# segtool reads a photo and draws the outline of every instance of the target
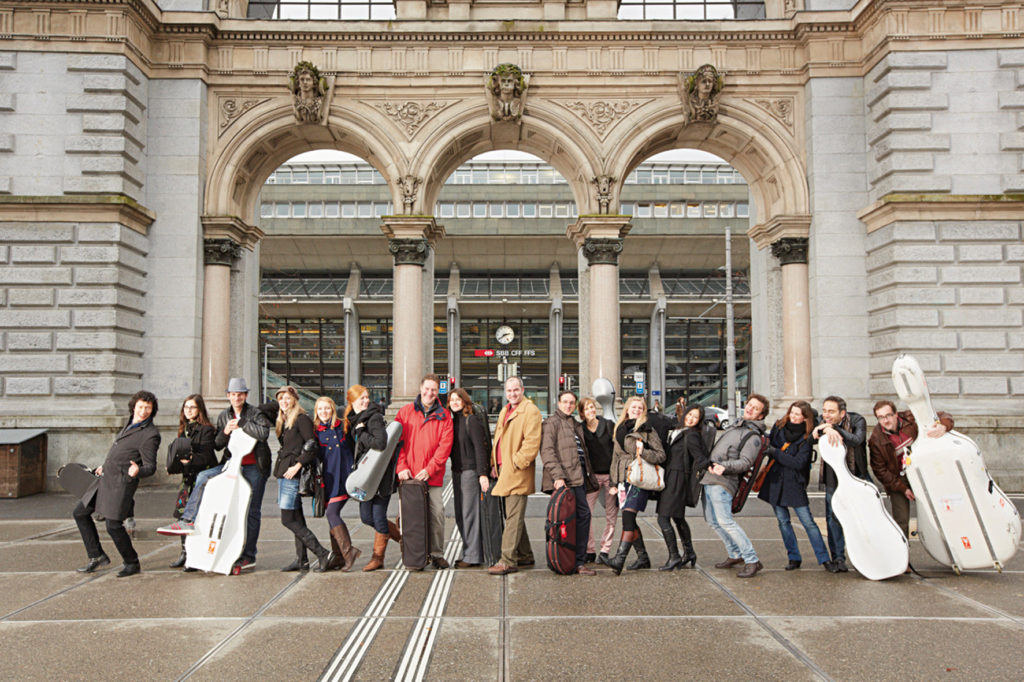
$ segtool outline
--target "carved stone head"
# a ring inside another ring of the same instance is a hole
[[[319,122],[321,118],[323,99],[327,91],[326,79],[321,76],[316,66],[307,61],[301,61],[295,66],[289,80],[294,99],[294,111],[298,122]]]
[[[486,79],[486,93],[492,120],[496,121],[519,122],[525,109],[526,92],[528,85],[527,79],[518,66],[510,63],[505,63],[497,65]]]
[[[723,85],[723,78],[712,64],[704,64],[685,80],[685,101],[687,112],[687,122],[716,122],[718,113],[719,99]]]

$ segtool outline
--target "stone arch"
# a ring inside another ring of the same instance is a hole
[[[335,109],[329,117],[326,125],[296,124],[290,102],[255,108],[235,123],[239,126],[229,138],[217,146],[209,164],[204,201],[204,214],[212,216],[234,216],[249,224],[255,223],[255,202],[266,178],[286,160],[302,152],[320,149],[334,149],[358,156],[374,166],[385,178],[394,195],[393,179],[399,176],[402,164],[402,153],[373,122],[352,111]]]
[[[786,216],[807,216],[810,212],[810,198],[802,149],[795,136],[785,124],[751,102],[723,97],[717,124],[685,124],[685,117],[679,104],[657,109],[636,120],[634,125],[620,127],[621,133],[608,141],[608,149],[619,150],[609,162],[609,167],[614,168],[619,190],[630,172],[644,160],[657,153],[679,148],[692,148],[716,154],[738,169],[748,182],[760,226]]]
[[[424,180],[419,211],[430,213],[445,181],[459,165],[476,155],[487,151],[509,149],[528,152],[544,160],[556,169],[568,182],[580,214],[598,212],[590,182],[600,164],[591,145],[573,128],[545,109],[541,101],[530,101],[521,125],[492,122],[485,106],[467,109],[449,119],[445,125],[435,131],[410,164],[411,172]]]

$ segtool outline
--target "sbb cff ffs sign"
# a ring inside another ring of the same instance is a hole
[[[492,357],[495,355],[495,351],[492,349],[477,349],[473,352],[475,357]]]

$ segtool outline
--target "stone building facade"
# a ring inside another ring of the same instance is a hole
[[[100,458],[130,394],[144,385],[166,400],[165,424],[177,399],[196,388],[219,397],[229,375],[258,377],[256,339],[260,238],[256,198],[266,177],[285,160],[305,150],[332,148],[358,155],[387,177],[397,215],[383,217],[380,246],[394,255],[396,395],[411,396],[427,362],[425,296],[444,229],[431,215],[443,182],[460,163],[487,149],[520,149],[544,158],[568,180],[580,214],[565,234],[580,254],[581,338],[605,338],[600,346],[580,347],[581,378],[618,375],[617,259],[630,250],[630,219],[617,211],[623,176],[654,153],[681,147],[712,151],[743,173],[751,192],[752,385],[778,401],[840,393],[862,412],[877,398],[892,396],[888,367],[898,351],[917,354],[928,374],[936,401],[982,444],[994,476],[1010,490],[1024,488],[1024,467],[1015,455],[1024,440],[1024,298],[1022,292],[1024,189],[1024,11],[1017,1],[765,0],[763,19],[696,21],[621,21],[611,0],[486,2],[396,0],[394,21],[279,21],[250,19],[246,0],[112,0],[108,2],[10,0],[0,12],[0,424],[52,428],[51,462]],[[514,65],[522,77],[497,110],[484,85],[500,65]],[[289,83],[301,61],[317,67],[312,89]],[[319,121],[296,116],[299,97],[315,97]]]

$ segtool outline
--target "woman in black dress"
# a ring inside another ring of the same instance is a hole
[[[691,532],[684,515],[686,507],[695,507],[700,497],[700,476],[709,464],[709,456],[702,433],[702,426],[704,422],[704,412],[702,406],[696,405],[685,410],[682,419],[683,429],[677,433],[667,449],[667,459],[665,465],[665,489],[660,493],[657,509],[657,518],[669,551],[668,561],[659,570],[674,570],[687,566],[695,567],[697,556],[693,548]],[[672,524],[673,520],[683,544],[683,555],[680,556]]]
[[[174,519],[179,519],[182,515],[199,473],[218,464],[214,446],[216,429],[210,422],[204,400],[200,394],[191,394],[185,398],[179,413],[179,424],[176,438],[168,447],[167,470],[169,474],[181,474],[182,478],[173,514]],[[173,568],[185,567],[186,558],[185,545],[186,536],[181,536],[182,549],[177,559],[169,565]]]

